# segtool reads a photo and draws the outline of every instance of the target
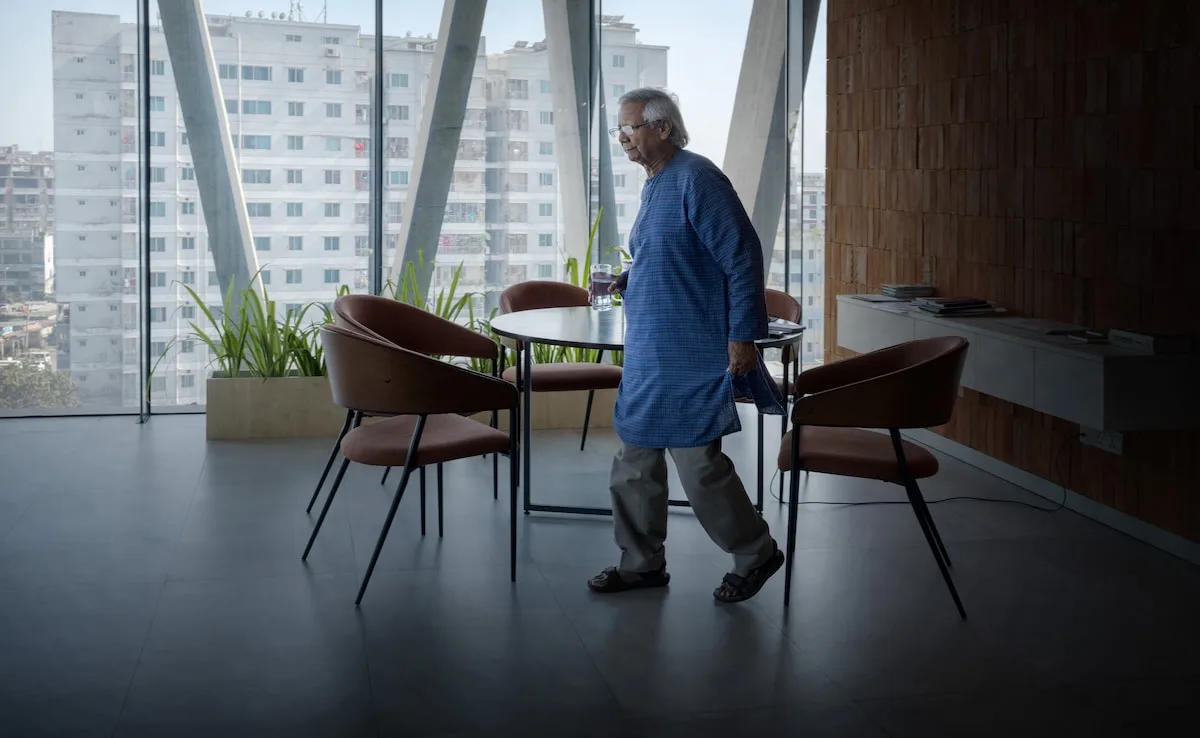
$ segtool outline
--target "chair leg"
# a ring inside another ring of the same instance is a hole
[[[349,459],[345,459],[341,465],[325,502],[302,555],[302,561],[306,560],[317,535],[322,526],[332,502],[339,488],[345,473],[350,463]]]
[[[438,530],[439,538],[444,536],[444,513],[443,508],[444,504],[443,487],[443,463],[438,463],[436,469],[437,496],[438,514]]]
[[[328,476],[329,473],[340,450],[340,443],[350,429],[354,415],[354,411],[347,409],[346,419],[337,439],[332,449],[327,463],[306,509],[306,513],[310,513]]]
[[[920,502],[921,512],[929,527],[939,551],[943,559],[949,568],[954,568],[944,543],[936,526],[933,520],[931,511],[924,499],[918,488],[917,493],[917,498]],[[913,485],[917,484],[914,480]]]
[[[386,467],[384,472],[382,476],[380,484],[382,485],[386,484],[387,479],[390,472],[391,467]]]
[[[424,466],[421,466],[419,472],[420,500],[420,531],[422,536],[426,535],[426,470]]]
[[[399,504],[416,463],[418,449],[425,425],[427,416],[421,414],[418,418],[406,457],[406,462],[403,468],[401,478],[382,529],[355,600],[356,606],[360,604],[380,554],[384,542],[392,524]]]
[[[760,412],[757,417],[757,482],[756,509],[761,515],[764,505],[764,463],[763,459],[764,451],[764,419]]]
[[[786,548],[784,591],[784,608],[790,606],[790,597],[795,559],[796,540],[797,536],[798,516],[799,477],[793,463],[793,468],[790,476]],[[797,457],[793,454],[793,459]]]
[[[588,395],[585,412],[585,416],[582,430],[580,450],[584,450],[586,442],[594,398],[594,390],[589,390]]]
[[[515,583],[516,579],[517,553],[517,529],[519,472],[520,464],[518,433],[519,424],[517,407],[513,407],[510,411],[509,481],[510,493],[510,581]]]
[[[492,454],[493,462],[493,499],[498,501],[499,460],[499,454]]]

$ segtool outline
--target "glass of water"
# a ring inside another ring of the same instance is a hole
[[[603,310],[612,309],[612,295],[609,291],[614,279],[612,265],[604,263],[592,264],[590,271],[590,296],[592,309]]]

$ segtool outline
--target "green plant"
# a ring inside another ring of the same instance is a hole
[[[35,409],[73,407],[80,404],[76,387],[69,373],[46,369],[41,370],[24,363],[12,365],[0,365],[0,408],[7,410]]]

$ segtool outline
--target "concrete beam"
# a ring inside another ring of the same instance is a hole
[[[239,168],[233,145],[208,29],[200,0],[159,0],[161,24],[175,78],[181,111],[189,141],[200,199],[223,300],[232,292],[235,304],[225,306],[225,310],[238,310],[243,292],[251,287],[262,294],[261,282],[254,278],[259,269],[241,183]]]
[[[569,258],[574,257],[582,268],[592,219],[590,189],[590,132],[592,128],[594,21],[593,2],[581,0],[543,0],[543,7],[550,82],[554,107],[555,151],[558,168],[559,200],[565,234],[563,249]],[[591,260],[599,260],[604,254],[594,253]],[[596,248],[600,251],[602,242],[598,241]]]
[[[410,193],[406,202],[399,243],[386,277],[396,282],[404,278],[404,266],[411,263],[416,273],[420,294],[428,294],[441,231],[481,38],[482,26],[487,5],[486,0],[445,0],[420,130],[418,134],[410,183]]]
[[[769,270],[782,208],[790,174],[790,149],[796,127],[815,36],[815,20],[822,0],[754,0],[734,105],[735,114],[731,124],[723,168],[733,184],[753,222],[762,244],[765,269]]]

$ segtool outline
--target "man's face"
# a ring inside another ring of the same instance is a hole
[[[622,128],[626,126],[632,126],[632,133],[628,133],[624,130],[619,130],[617,137],[629,160],[635,163],[644,165],[657,159],[665,146],[666,135],[662,130],[660,125],[646,125],[643,116],[644,103],[631,103],[621,105],[618,115],[618,126]]]

